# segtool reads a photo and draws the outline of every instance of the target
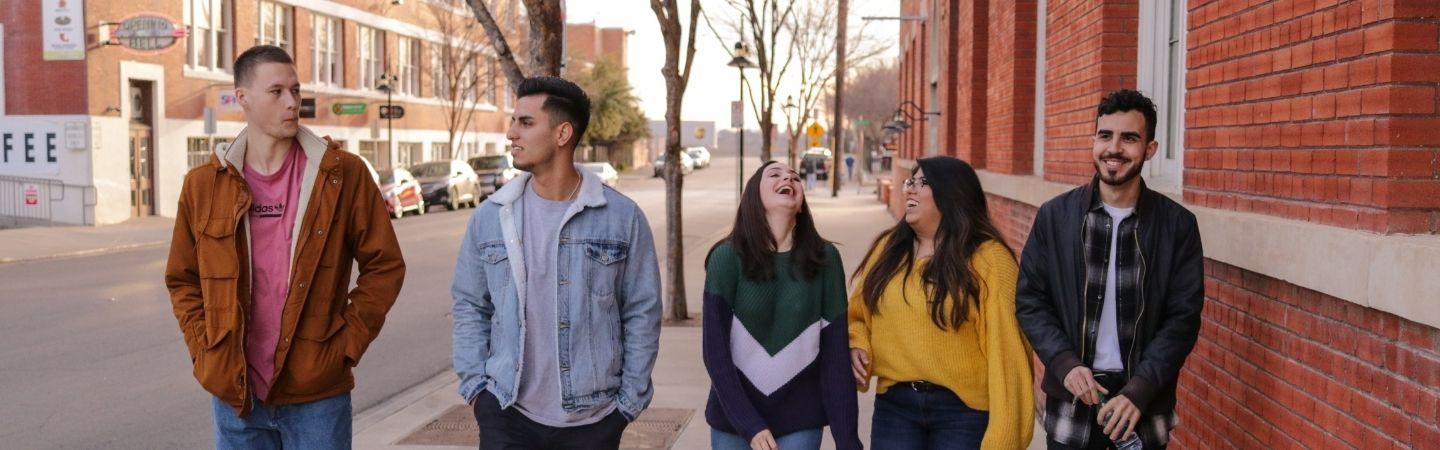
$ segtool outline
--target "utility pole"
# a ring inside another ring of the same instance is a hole
[[[841,154],[844,150],[843,141],[843,102],[845,86],[847,39],[848,0],[838,0],[838,26],[836,48],[835,83],[835,100],[832,125],[832,142],[833,146],[830,179],[832,187],[832,197],[838,197],[840,182],[837,173],[841,165]]]

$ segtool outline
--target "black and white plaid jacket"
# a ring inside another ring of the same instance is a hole
[[[1045,426],[1050,440],[1073,446],[1087,446],[1098,408],[1079,403],[1063,386],[1063,378],[1076,366],[1093,364],[1100,312],[1103,302],[1112,226],[1120,226],[1117,251],[1117,328],[1127,381],[1120,393],[1142,410],[1142,419],[1136,430],[1147,447],[1168,444],[1168,431],[1174,427],[1175,384],[1181,367],[1197,339],[1203,302],[1203,258],[1195,216],[1177,203],[1143,186],[1133,215],[1115,225],[1100,203],[1097,178],[1044,204],[1038,212],[1022,256],[1020,277],[1017,287],[1017,317],[1047,371],[1041,387],[1046,394]]]

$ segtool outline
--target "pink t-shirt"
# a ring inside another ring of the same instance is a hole
[[[251,245],[252,295],[245,351],[250,380],[257,396],[263,400],[267,399],[275,371],[275,355],[280,334],[281,318],[288,294],[292,233],[297,217],[303,211],[296,211],[307,158],[297,141],[291,148],[281,167],[274,174],[264,175],[245,166],[243,173],[253,198],[252,206],[248,214]]]

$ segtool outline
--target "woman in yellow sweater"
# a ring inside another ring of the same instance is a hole
[[[871,447],[884,450],[977,448],[994,449],[1024,449],[1032,438],[1034,412],[1030,350],[1015,318],[1015,289],[1018,272],[1017,261],[990,220],[985,196],[975,171],[963,161],[947,156],[920,159],[910,179],[904,180],[905,218],[874,240],[864,265],[855,271],[856,286],[849,301],[849,332],[853,370],[859,390],[868,390],[871,376],[877,378],[877,395],[872,425]]]

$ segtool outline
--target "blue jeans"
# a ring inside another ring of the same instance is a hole
[[[931,385],[929,389],[918,390],[905,383],[893,385],[886,393],[877,396],[872,421],[871,447],[877,449],[913,450],[926,449],[979,449],[988,424],[988,412],[975,410],[969,407],[950,390]]]
[[[793,432],[785,435],[776,437],[776,442],[780,450],[817,450],[821,447],[823,427]],[[744,438],[738,435],[716,430],[711,428],[711,450],[747,450],[751,449],[750,443]]]
[[[352,422],[351,394],[347,393],[328,398],[301,404],[277,406],[264,405],[252,396],[253,408],[247,417],[239,417],[234,409],[216,397],[211,400],[215,427],[216,448],[220,450],[237,449],[267,450],[272,449],[347,449],[351,448]]]

